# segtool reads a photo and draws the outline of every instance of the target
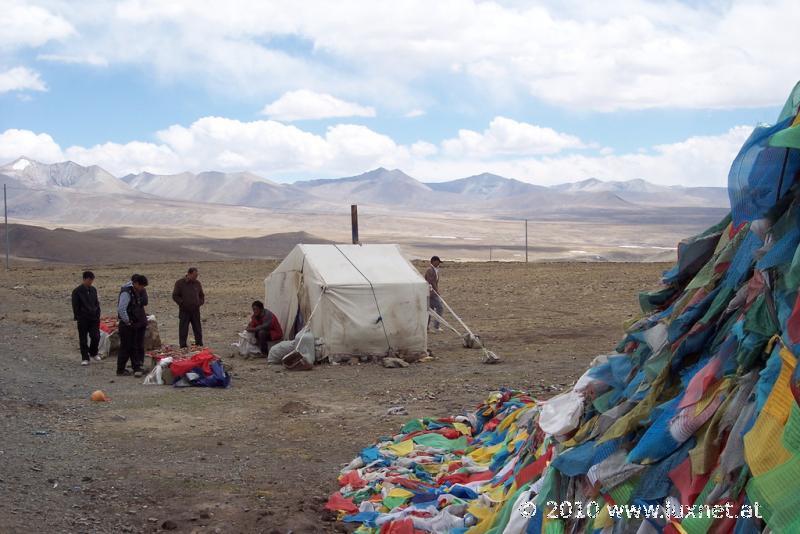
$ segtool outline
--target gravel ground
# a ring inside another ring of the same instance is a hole
[[[476,406],[489,392],[504,386],[529,390],[542,398],[554,394],[576,379],[595,355],[611,351],[622,334],[622,323],[638,315],[636,291],[655,287],[665,264],[617,263],[447,263],[442,270],[442,294],[504,363],[482,366],[479,351],[464,349],[452,333],[431,334],[430,345],[435,360],[399,369],[386,369],[373,363],[317,366],[312,372],[289,373],[258,360],[230,359],[230,345],[247,320],[250,301],[263,297],[263,279],[276,265],[275,261],[205,262],[198,265],[208,300],[203,310],[206,343],[233,365],[233,386],[226,390],[145,386],[132,377],[115,377],[115,363],[107,360],[80,367],[75,327],[69,307],[69,293],[79,283],[80,267],[32,265],[0,273],[0,353],[5,367],[0,377],[0,532],[153,532],[163,530],[186,532],[317,532],[347,530],[323,514],[323,504],[336,485],[338,470],[378,436],[395,433],[408,417],[449,415]],[[169,297],[174,280],[186,270],[183,264],[94,267],[104,310],[112,310],[119,286],[135,271],[149,276],[150,312],[157,315],[164,343],[177,342],[177,312]],[[89,394],[101,388],[113,399],[107,403],[91,403]],[[409,415],[386,415],[393,406],[403,406]]]

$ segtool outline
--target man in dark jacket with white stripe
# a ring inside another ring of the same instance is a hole
[[[93,284],[95,276],[90,270],[82,273],[83,282],[72,291],[71,299],[74,319],[77,323],[81,356],[81,365],[88,365],[92,357],[99,361],[98,350],[100,336],[99,327],[99,322],[101,311],[97,291]],[[90,341],[86,342],[88,337]]]
[[[128,360],[130,360],[135,377],[141,377],[143,373],[143,366],[145,354],[144,349],[144,341],[147,324],[147,319],[145,307],[147,303],[147,296],[145,288],[148,284],[147,277],[135,273],[128,282],[120,288],[118,307],[120,345],[117,362],[117,376],[123,376],[131,374],[126,368]]]

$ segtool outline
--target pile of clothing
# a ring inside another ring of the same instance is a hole
[[[104,359],[110,356],[116,356],[120,343],[118,331],[118,317],[105,316],[107,317],[101,317],[99,326],[100,334],[100,338],[98,346],[98,355]]]
[[[119,319],[116,317],[107,316],[102,318],[101,317],[99,327],[102,333],[111,334],[118,330],[118,323]]]
[[[101,317],[99,326],[100,334],[100,339],[98,347],[98,354],[104,359],[110,357],[116,357],[120,344],[118,329],[119,318],[114,316]],[[144,343],[145,350],[148,351],[160,348],[162,344],[155,315],[148,315]]]
[[[230,385],[230,374],[221,359],[215,355],[210,348],[194,347],[181,348],[170,346],[166,346],[158,350],[147,352],[153,363],[152,369],[145,379],[144,384],[171,384],[176,387],[220,387],[225,388]]]
[[[717,225],[679,244],[677,264],[662,275],[662,288],[639,295],[644,316],[627,327],[625,336],[613,352],[597,357],[571,390],[542,402],[515,390],[495,393],[474,412],[453,418],[412,420],[395,436],[381,439],[342,470],[338,490],[325,505],[344,521],[360,523],[360,533],[467,532],[471,534],[495,533],[628,532],[643,533],[800,532],[800,366],[796,366],[800,340],[800,150],[770,147],[771,135],[795,128],[800,149],[800,89],[795,88],[778,122],[783,127],[766,136],[760,126],[744,146],[731,171],[732,213]]]

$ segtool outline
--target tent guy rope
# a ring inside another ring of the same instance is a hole
[[[483,363],[490,364],[498,363],[500,359],[495,353],[487,349],[480,338],[474,334],[466,324],[455,312],[452,308],[439,293],[432,289],[430,290],[439,297],[445,307],[461,325],[467,332],[469,342],[468,346],[472,344],[476,345],[484,351],[484,358]]]

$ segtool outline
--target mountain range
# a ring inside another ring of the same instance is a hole
[[[380,168],[353,177],[302,181],[291,184],[278,183],[249,172],[224,173],[209,172],[162,175],[144,172],[118,178],[98,166],[85,167],[72,162],[45,164],[22,157],[0,168],[0,183],[8,184],[15,201],[11,205],[11,215],[29,220],[41,219],[56,220],[76,210],[88,210],[81,218],[88,224],[103,225],[126,218],[143,219],[139,211],[147,211],[148,206],[181,203],[234,206],[300,212],[343,212],[352,204],[364,205],[378,211],[429,212],[504,218],[579,217],[600,213],[631,214],[654,208],[728,208],[726,188],[704,187],[660,186],[643,180],[603,181],[594,178],[547,187],[486,173],[446,182],[424,183],[399,170]],[[98,196],[106,198],[101,202],[96,201]]]
[[[326,241],[346,242],[350,241],[350,204],[359,204],[360,243],[392,242],[400,244],[410,257],[422,258],[442,252],[451,258],[520,261],[530,221],[530,257],[540,260],[616,261],[663,260],[680,238],[696,233],[719,221],[729,210],[726,188],[664,187],[642,180],[608,182],[592,179],[546,187],[487,173],[446,182],[425,183],[399,170],[380,168],[352,177],[279,183],[248,172],[229,173],[209,172],[162,175],[146,172],[117,177],[98,166],[84,166],[71,162],[45,164],[23,157],[0,167],[0,182],[8,187],[8,213],[17,226],[12,228],[13,256],[50,261],[134,262],[138,257],[152,262],[174,258],[276,257],[298,242]]]

